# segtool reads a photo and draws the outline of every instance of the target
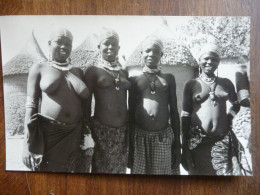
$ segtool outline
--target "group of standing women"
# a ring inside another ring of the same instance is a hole
[[[23,163],[32,170],[60,172],[84,172],[80,167],[84,158],[84,135],[91,133],[94,143],[94,151],[92,160],[91,173],[125,173],[128,166],[133,174],[179,174],[179,166],[181,162],[189,174],[230,175],[248,174],[250,171],[246,165],[246,160],[243,155],[243,148],[232,131],[231,126],[232,118],[239,109],[235,89],[230,80],[216,77],[214,73],[220,63],[220,54],[216,46],[207,47],[203,49],[198,61],[201,68],[201,73],[199,78],[188,81],[185,86],[181,122],[183,137],[181,146],[180,135],[180,122],[177,105],[175,77],[171,74],[162,73],[159,68],[160,60],[163,55],[163,44],[161,40],[153,35],[146,38],[142,45],[143,70],[141,75],[129,78],[126,70],[122,69],[117,57],[120,48],[118,34],[112,29],[103,28],[99,36],[98,48],[100,52],[100,60],[96,65],[88,67],[85,72],[78,68],[72,66],[69,59],[71,53],[73,37],[69,30],[59,29],[53,32],[49,40],[49,62],[32,65],[28,78],[25,124],[25,136],[23,156]],[[228,115],[226,111],[226,103],[227,99],[233,104]],[[94,115],[90,116],[93,99],[95,98]]]

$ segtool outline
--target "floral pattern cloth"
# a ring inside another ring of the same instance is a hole
[[[234,131],[228,131],[228,133],[224,135],[218,136],[209,136],[203,137],[196,135],[190,138],[189,143],[189,147],[194,163],[195,167],[189,171],[189,174],[194,175],[220,175],[224,176],[225,175],[252,175],[252,172],[248,164],[243,147],[233,132]]]
[[[94,152],[92,160],[92,173],[126,173],[126,169],[128,160],[128,148],[127,150],[128,142],[127,125],[118,128],[112,127],[107,126],[92,118],[92,136],[95,143],[94,148]]]

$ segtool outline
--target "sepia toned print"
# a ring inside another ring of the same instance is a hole
[[[102,173],[116,174],[189,175],[252,175],[252,170],[250,90],[249,84],[250,74],[249,46],[250,42],[250,17],[185,17],[133,16],[5,16],[0,18],[4,92],[6,145],[6,170],[61,172]]]

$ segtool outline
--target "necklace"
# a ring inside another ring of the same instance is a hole
[[[71,69],[73,67],[69,64],[71,63],[65,62],[66,63],[61,63],[54,61],[50,61],[48,62],[52,65],[51,66],[59,70],[63,71],[67,71]]]
[[[111,72],[114,78],[114,82],[115,88],[117,91],[120,90],[120,86],[119,88],[120,82],[120,75],[119,71],[122,69],[121,66],[118,61],[110,62],[102,60],[100,64],[99,65],[104,68],[107,72],[111,74]],[[114,72],[117,72],[117,75],[114,74]]]
[[[200,77],[199,77],[202,82],[207,86],[210,91],[209,94],[209,96],[211,100],[211,104],[214,106],[216,106],[217,105],[215,91],[217,84],[217,77],[213,76],[215,77],[207,78],[203,78],[200,74]],[[213,84],[214,83],[213,87],[212,87],[208,84]]]
[[[118,72],[116,77],[113,71],[112,73],[114,77],[114,79],[115,89],[118,90],[121,88],[119,86],[120,82],[120,73]]]
[[[161,70],[157,68],[153,69],[150,68],[145,65],[144,64],[143,71],[143,72],[150,73],[154,73],[158,74]]]
[[[100,65],[107,69],[111,71],[118,71],[122,69],[121,66],[121,65],[118,61],[110,62],[103,60],[101,60]]]
[[[155,76],[153,80],[150,80],[146,72],[144,72],[144,74],[147,80],[149,81],[150,85],[150,92],[151,94],[155,94],[156,93],[155,90],[155,80],[157,79],[157,75],[155,73]]]

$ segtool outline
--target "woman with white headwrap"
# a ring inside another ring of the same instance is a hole
[[[130,85],[127,72],[123,70],[120,64],[117,60],[117,56],[120,48],[118,35],[114,30],[103,27],[99,35],[99,40],[98,47],[100,51],[100,62],[94,66],[90,66],[85,73],[85,81],[90,91],[90,95],[94,94],[95,101],[94,116],[91,118],[91,100],[87,101],[86,112],[86,117],[90,120],[93,139],[95,143],[92,164],[92,172],[97,173],[126,173],[127,161],[127,147],[128,143],[127,130],[128,113],[127,108],[127,90],[129,89]]]
[[[204,46],[197,55],[197,60],[201,71],[199,77],[195,79],[186,82],[184,90],[183,101],[183,110],[181,116],[182,121],[183,145],[182,166],[192,175],[235,175],[250,174],[251,172],[243,152],[243,147],[238,141],[232,130],[232,121],[233,117],[239,110],[239,106],[234,86],[229,79],[217,77],[214,73],[217,69],[220,62],[220,48],[215,44],[211,44],[209,43]],[[227,107],[226,103],[228,99],[232,105],[227,114]]]
[[[49,60],[45,63],[34,64],[31,68],[28,76],[26,109],[25,120],[25,138],[23,156],[23,161],[26,166],[33,170],[62,172],[75,171],[75,155],[81,152],[80,148],[83,138],[83,115],[82,100],[87,98],[90,95],[88,89],[82,80],[84,75],[81,69],[72,67],[69,60],[72,48],[72,42],[73,38],[71,32],[63,28],[54,30],[48,42],[49,46]]]
[[[162,74],[159,68],[160,60],[163,54],[163,43],[159,38],[152,36],[148,36],[144,41],[142,45],[142,58],[144,63],[143,72],[140,76],[130,78],[132,86],[129,95],[130,128],[130,152],[129,165],[133,174],[165,174],[170,175],[175,174],[179,174],[180,154],[180,124],[177,106],[176,89],[175,77],[171,74]]]

